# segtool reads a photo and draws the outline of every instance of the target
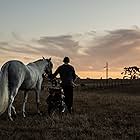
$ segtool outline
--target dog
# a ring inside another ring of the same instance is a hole
[[[52,87],[50,88],[49,89],[49,94],[46,100],[46,101],[48,105],[48,112],[49,116],[50,116],[56,112],[58,111],[60,113],[58,114],[63,113],[65,112],[65,106],[66,106],[64,101],[65,95],[64,97],[63,90],[60,88]]]

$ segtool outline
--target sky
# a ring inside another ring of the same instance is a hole
[[[43,56],[47,58],[51,57],[54,64],[54,71],[62,62],[64,56],[69,56],[71,60],[71,64],[75,67],[77,73],[80,77],[99,78],[105,78],[105,69],[104,67],[107,61],[109,65],[109,77],[116,78],[122,77],[121,73],[124,67],[133,66],[140,66],[140,21],[139,17],[140,9],[140,0],[67,0],[0,0],[0,67],[7,61],[17,59],[22,61],[26,64],[41,58]]]

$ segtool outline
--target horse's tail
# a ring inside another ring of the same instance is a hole
[[[5,112],[8,106],[9,98],[9,96],[8,91],[9,93],[8,86],[8,70],[9,64],[5,64],[7,65],[4,65],[1,72],[0,81],[0,115]]]

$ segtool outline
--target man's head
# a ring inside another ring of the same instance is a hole
[[[65,63],[69,63],[70,61],[69,57],[64,57],[63,62]]]

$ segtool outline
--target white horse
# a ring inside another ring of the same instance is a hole
[[[45,59],[43,56],[43,59],[38,60],[34,62],[27,64],[29,65],[24,65],[21,61],[15,60],[9,61],[4,64],[1,69],[0,84],[0,115],[5,112],[8,107],[8,115],[11,121],[12,120],[13,120],[11,116],[11,108],[14,112],[15,115],[16,113],[16,111],[14,106],[13,105],[14,100],[19,90],[20,89],[24,91],[24,98],[22,112],[23,110],[23,117],[25,117],[25,105],[27,101],[28,96],[28,92],[27,91],[35,89],[36,94],[37,112],[40,113],[39,107],[40,99],[40,95],[41,87],[43,79],[42,75],[46,73],[49,75],[50,74],[52,74],[52,69],[53,65],[51,61],[51,57],[50,59]]]

